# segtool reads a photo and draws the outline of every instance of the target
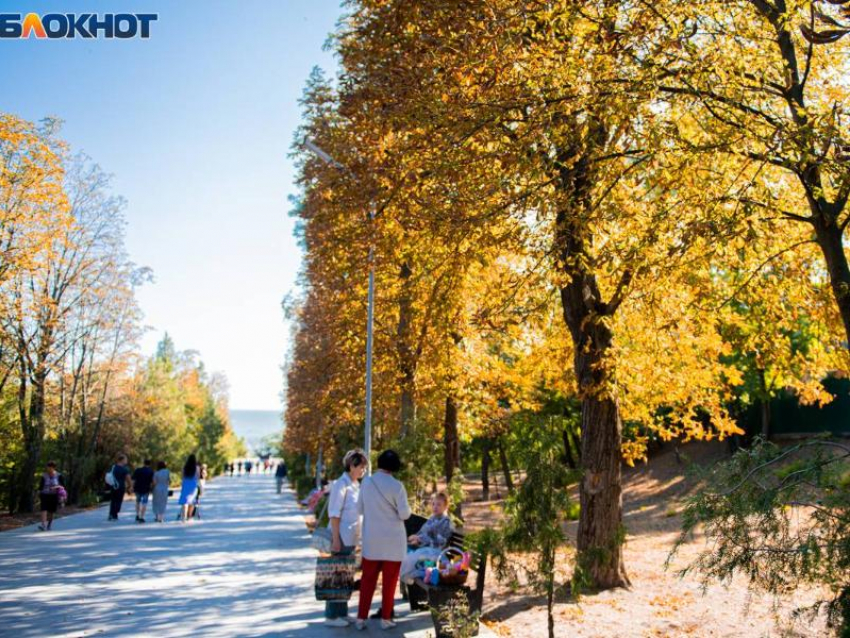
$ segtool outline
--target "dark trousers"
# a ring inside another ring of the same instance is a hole
[[[117,518],[122,506],[125,494],[125,489],[113,489],[111,493],[110,504],[110,510],[109,514],[110,518]]]

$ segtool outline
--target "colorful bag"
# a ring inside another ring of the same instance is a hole
[[[354,583],[356,571],[356,557],[352,554],[338,554],[330,556],[321,556],[317,558],[316,568],[315,591],[316,599],[320,601],[348,601],[354,589]]]

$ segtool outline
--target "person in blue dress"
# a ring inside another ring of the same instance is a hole
[[[194,454],[190,454],[183,468],[182,476],[181,493],[178,502],[182,507],[179,520],[186,521],[191,517],[196,500],[198,486],[199,474],[200,469],[198,465]]]

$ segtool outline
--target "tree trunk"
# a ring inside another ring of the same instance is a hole
[[[621,447],[622,439],[622,426],[613,381],[604,363],[613,339],[609,329],[604,323],[584,321],[582,325],[582,338],[576,346],[576,372],[582,397],[581,428],[581,451],[582,479],[580,483],[580,512],[577,541],[579,577],[590,586],[603,589],[630,585],[623,559],[624,531],[622,521]]]
[[[491,441],[486,438],[483,445],[482,454],[482,501],[490,501],[490,479],[489,474],[491,458],[490,455],[490,451]]]
[[[444,434],[445,455],[444,464],[446,480],[447,483],[451,482],[456,469],[460,470],[460,447],[458,431],[458,410],[456,400],[453,396],[448,396],[445,401]]]
[[[498,450],[505,480],[505,483],[509,493],[514,494],[514,486],[507,456],[503,441],[500,436],[497,442]]]
[[[578,567],[592,586],[603,588],[609,588],[629,585],[623,559],[624,528],[622,524],[621,445],[621,423],[616,399],[609,397],[600,398],[587,397],[583,400],[582,413],[582,453],[583,476],[580,486],[580,514],[578,530],[577,546],[580,556]]]
[[[22,398],[25,405],[19,405],[19,411],[21,415],[21,425],[24,441],[24,458],[19,475],[18,500],[18,511],[25,513],[33,512],[35,501],[35,476],[40,466],[42,446],[44,439],[44,422],[45,390],[46,376],[40,373],[33,380],[27,408],[26,404],[27,398],[19,396],[19,402]]]
[[[821,249],[825,259],[830,279],[830,283],[840,314],[845,330],[846,346],[850,348],[850,268],[843,245],[842,230],[837,224],[835,218],[831,215],[827,217],[820,215],[814,223],[817,241]]]
[[[553,246],[566,282],[560,290],[564,320],[570,332],[574,354],[574,369],[581,401],[581,461],[583,476],[580,485],[580,513],[577,543],[578,554],[576,569],[579,580],[594,588],[613,588],[629,584],[623,561],[622,489],[621,480],[621,440],[622,428],[616,394],[615,372],[608,356],[613,343],[610,321],[622,300],[622,293],[631,282],[631,271],[624,269],[615,295],[606,302],[603,298],[593,268],[593,233],[586,221],[594,205],[591,195],[594,179],[590,152],[604,144],[607,132],[603,123],[591,121],[589,130],[577,146],[562,149],[558,157],[560,185],[567,202],[557,213]]]

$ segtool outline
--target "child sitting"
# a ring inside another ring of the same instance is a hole
[[[431,505],[433,514],[425,523],[417,534],[411,535],[408,539],[409,544],[417,548],[408,552],[402,562],[401,571],[401,579],[409,585],[421,570],[416,567],[420,561],[427,560],[436,561],[442,551],[446,546],[453,532],[452,524],[448,515],[449,497],[443,492],[439,492],[432,497]]]

